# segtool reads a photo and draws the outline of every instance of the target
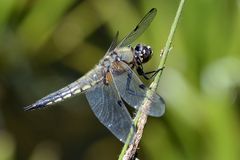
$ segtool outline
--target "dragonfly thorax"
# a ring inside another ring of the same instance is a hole
[[[152,56],[153,51],[152,50],[150,46],[145,45],[141,44],[137,44],[135,48],[135,57],[136,61],[138,64],[139,65],[143,63],[145,63],[149,61]]]
[[[116,48],[114,51],[112,55],[113,59],[117,61],[122,61],[129,64],[133,62],[134,58],[134,52],[135,52],[133,48],[130,46],[126,46],[128,47]]]

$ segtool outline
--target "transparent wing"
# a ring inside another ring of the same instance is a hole
[[[138,38],[149,26],[156,15],[157,11],[157,10],[158,9],[154,8],[150,10],[139,23],[132,32],[131,32],[124,38],[123,39],[118,45],[117,47],[119,48],[122,47],[126,46],[130,44]]]
[[[111,82],[107,85],[102,82],[101,82],[86,93],[86,96],[89,103],[94,113],[101,123],[109,129],[120,141],[125,142],[127,138],[129,132],[132,126],[132,119],[123,102],[120,97],[114,84],[114,83]],[[109,73],[108,77],[111,76]]]
[[[118,39],[119,32],[118,30],[113,40],[112,41],[112,42],[107,52],[108,53],[112,51],[116,48]]]
[[[111,67],[111,69],[113,76],[113,80],[114,80],[119,92],[121,96],[128,104],[136,109],[140,107],[142,103],[146,96],[151,102],[151,106],[148,114],[152,116],[159,117],[163,115],[165,111],[165,103],[162,97],[160,96],[155,92],[146,87],[128,65],[123,62],[119,61],[121,62],[114,62]],[[152,96],[147,95],[147,92],[151,92]]]

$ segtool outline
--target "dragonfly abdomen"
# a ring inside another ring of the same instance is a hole
[[[94,69],[89,72],[84,76],[80,78],[74,82],[68,85],[61,89],[50,94],[35,102],[35,103],[24,108],[26,110],[33,110],[39,108],[43,108],[50,105],[63,101],[66,99],[67,99],[76,95],[84,92],[91,88],[91,87],[95,85],[102,80],[101,75],[100,75],[96,73],[100,73],[96,71],[100,68],[99,67],[95,67]]]

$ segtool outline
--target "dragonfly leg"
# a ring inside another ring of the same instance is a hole
[[[146,79],[148,80],[154,77],[155,75],[156,77],[156,74],[160,71],[164,69],[164,67],[158,69],[153,71],[145,72],[144,71],[142,64],[138,66],[136,70],[137,70],[137,73],[141,76],[142,76]]]

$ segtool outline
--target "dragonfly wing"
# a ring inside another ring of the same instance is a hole
[[[106,126],[120,141],[125,142],[129,133],[131,128],[133,127],[132,123],[132,119],[118,93],[115,85],[112,80],[112,82],[111,82],[107,85],[102,82],[95,86],[87,92],[86,91],[86,96],[91,108],[96,116],[104,126]],[[112,75],[107,76],[108,77]]]
[[[112,42],[107,52],[108,53],[109,53],[115,49],[116,48],[118,39],[119,32],[118,30],[113,40],[112,41]]]
[[[165,111],[165,103],[162,97],[160,96],[155,92],[151,90],[145,86],[144,85],[138,77],[127,64],[121,61],[119,62],[114,62],[111,67],[111,71],[113,75],[113,80],[114,80],[119,92],[121,96],[128,104],[138,110],[145,98],[147,98],[151,101],[151,105],[149,109],[149,113],[148,114],[152,116],[159,117],[163,115]],[[149,93],[151,94],[146,94]]]
[[[118,45],[117,47],[120,48],[120,47],[124,47],[130,44],[138,38],[149,26],[156,15],[157,14],[157,10],[158,9],[154,8],[150,10],[139,23],[134,29],[133,31],[132,31],[124,38],[123,39]]]

